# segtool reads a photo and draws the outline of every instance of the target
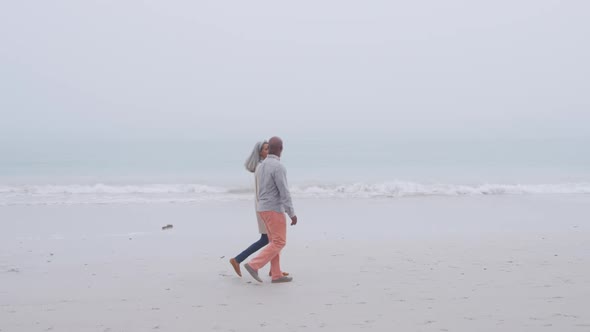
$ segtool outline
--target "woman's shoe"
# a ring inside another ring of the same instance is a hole
[[[236,260],[235,258],[231,258],[229,261],[232,266],[237,274],[238,274],[238,276],[242,277],[240,266],[240,265]]]
[[[290,274],[286,272],[282,272],[283,277],[284,276],[288,276]],[[269,270],[269,276],[272,276],[271,272]]]

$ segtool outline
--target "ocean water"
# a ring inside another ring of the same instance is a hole
[[[519,195],[526,194],[590,194],[590,155],[586,152],[589,141],[581,139],[525,140],[489,139],[485,140],[437,139],[410,139],[404,140],[356,138],[352,135],[336,139],[286,138],[282,160],[288,170],[288,176],[293,195],[297,198],[397,198],[409,196]],[[113,139],[25,141],[14,144],[0,144],[0,205],[71,204],[169,202],[191,202],[205,200],[224,200],[251,199],[253,194],[253,177],[244,169],[243,164],[257,138],[238,139],[164,140],[117,140]]]

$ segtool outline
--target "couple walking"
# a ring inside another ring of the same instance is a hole
[[[296,225],[297,221],[286,179],[286,169],[280,162],[283,146],[282,140],[278,137],[273,137],[268,141],[257,143],[250,157],[246,162],[245,166],[251,172],[255,173],[256,211],[260,235],[260,239],[234,258],[230,258],[230,263],[237,274],[241,277],[240,263],[252,254],[262,248],[259,254],[243,266],[256,281],[263,282],[257,271],[270,262],[270,273],[273,283],[290,282],[293,278],[280,269],[280,252],[286,244],[286,214],[291,218],[291,225]]]

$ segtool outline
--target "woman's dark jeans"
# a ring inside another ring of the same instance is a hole
[[[235,258],[238,263],[242,262],[252,254],[254,253],[268,244],[269,242],[267,234],[261,234],[261,236],[259,240],[251,245],[241,253],[237,256]]]

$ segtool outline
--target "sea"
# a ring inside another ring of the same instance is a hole
[[[366,137],[351,131],[350,135],[322,138],[301,135],[283,137],[285,145],[281,160],[286,167],[292,195],[297,199],[335,199],[348,198],[371,199],[400,199],[419,196],[444,196],[503,195],[590,194],[590,139],[574,139],[488,138],[484,139],[450,138],[410,138]],[[15,205],[163,203],[186,203],[212,200],[227,201],[253,199],[253,175],[245,170],[244,163],[259,137],[230,137],[220,132],[220,138],[178,139],[127,139],[103,138],[83,139],[67,138],[42,140],[22,138],[0,143],[0,206]]]

